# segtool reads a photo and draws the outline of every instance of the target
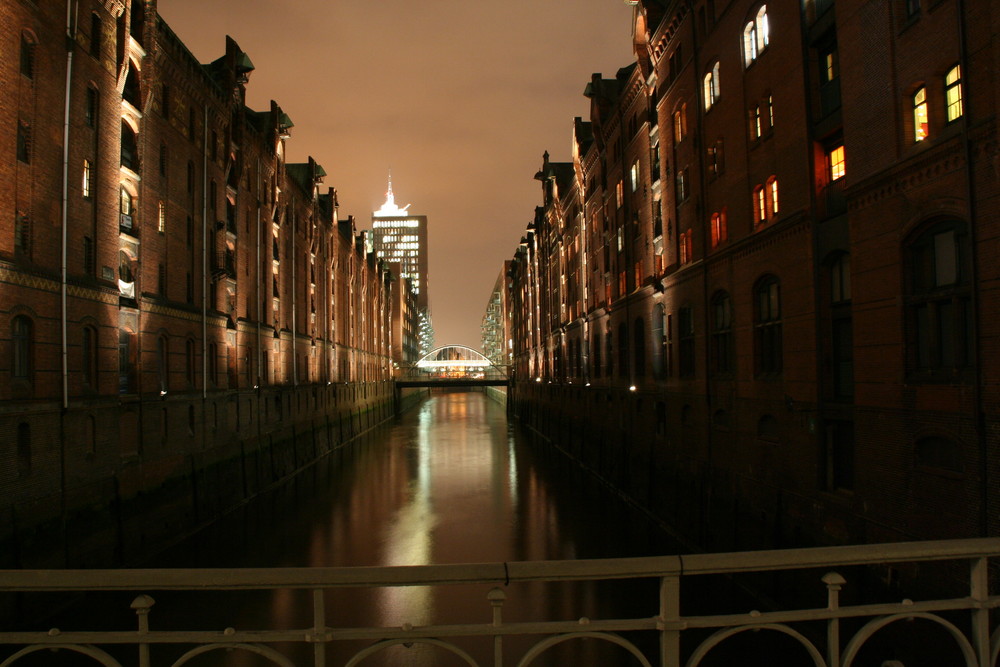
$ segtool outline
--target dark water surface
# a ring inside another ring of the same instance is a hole
[[[168,551],[148,567],[378,566],[592,558],[676,553],[678,548],[662,529],[559,454],[537,446],[507,423],[505,408],[478,392],[437,393],[387,426],[339,450],[285,484],[261,496]],[[328,627],[388,626],[490,622],[492,612],[486,596],[491,586],[337,589],[326,593]],[[151,629],[249,630],[311,627],[313,621],[310,591],[178,593],[152,591],[156,603],[149,617]],[[511,584],[506,590],[504,621],[655,616],[658,610],[655,581],[614,583]],[[639,664],[619,649],[594,640],[575,640],[532,664]],[[363,665],[441,665],[464,664],[436,647],[396,647],[364,660]],[[213,651],[192,660],[189,665],[256,666],[274,664],[246,651]],[[105,594],[116,609],[106,614],[120,630],[136,627],[127,605],[135,594]],[[327,664],[340,665],[371,642],[327,645]],[[492,664],[492,642],[481,639],[454,641],[483,664]],[[514,664],[538,638],[505,638],[505,664]],[[311,646],[285,643],[276,647],[298,665],[313,665]],[[169,665],[189,647],[153,646],[153,665]],[[637,638],[647,650],[655,651],[656,637]],[[134,665],[134,648],[121,657]],[[68,629],[77,624],[75,620],[59,626]]]

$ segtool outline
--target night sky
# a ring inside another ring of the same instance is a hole
[[[430,302],[437,344],[460,343],[479,349],[481,318],[504,259],[510,259],[541,198],[540,184],[533,179],[546,149],[557,162],[570,160],[573,116],[589,117],[589,101],[581,95],[593,71],[609,76],[631,62],[631,8],[621,0],[349,0],[159,0],[159,12],[195,56],[205,64],[224,54],[226,33],[233,37],[257,67],[248,84],[248,106],[263,111],[273,98],[295,122],[288,145],[288,161],[304,162],[310,154],[328,171],[324,186],[338,189],[341,219],[354,214],[360,230],[370,228],[370,214],[384,202],[389,168],[397,204],[429,218]]]

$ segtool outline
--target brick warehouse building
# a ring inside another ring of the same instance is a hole
[[[0,115],[9,131],[0,153],[0,408],[0,567],[126,563],[216,515],[392,413],[390,317],[396,280],[383,263],[366,254],[353,219],[338,220],[336,191],[321,186],[325,172],[318,163],[286,164],[285,149],[293,123],[276,102],[259,112],[245,106],[245,87],[255,66],[229,37],[222,57],[201,65],[156,13],[156,0],[74,0],[68,3],[7,2],[0,9],[7,36],[2,46]]]
[[[547,153],[537,175],[544,195],[508,273],[517,378],[510,401],[516,414],[705,549],[726,549],[873,542],[1000,534],[998,382],[1000,375],[1000,339],[993,313],[1000,309],[997,126],[1000,13],[991,0],[693,0],[634,2],[634,62],[609,79],[595,73],[586,89],[591,115],[574,123],[571,162],[551,162]]]

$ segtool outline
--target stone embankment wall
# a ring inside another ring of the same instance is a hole
[[[416,403],[423,394],[409,394],[399,407],[394,404],[392,382],[275,387],[205,398],[151,399],[93,405],[61,415],[57,409],[0,416],[0,421],[30,421],[33,432],[46,435],[32,458],[31,486],[5,496],[0,512],[0,568],[78,568],[135,565],[310,464],[340,446]]]

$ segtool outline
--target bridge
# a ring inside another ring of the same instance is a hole
[[[397,387],[480,386],[507,386],[509,379],[508,366],[498,365],[474,349],[461,345],[447,345],[434,349],[412,365],[400,366],[395,377]]]

